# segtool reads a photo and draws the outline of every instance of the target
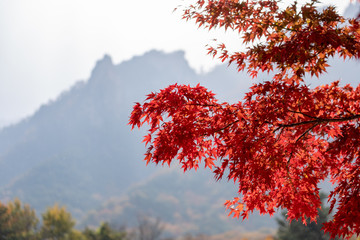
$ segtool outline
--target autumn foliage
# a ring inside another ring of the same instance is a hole
[[[335,186],[329,196],[330,208],[333,214],[333,219],[324,224],[324,230],[334,236],[348,237],[360,233],[360,85],[354,87],[336,81],[331,84],[311,88],[304,83],[305,75],[318,76],[326,72],[329,58],[339,56],[345,59],[360,57],[360,18],[346,19],[338,14],[334,6],[330,6],[318,11],[315,0],[299,6],[296,2],[279,8],[280,1],[200,0],[185,8],[183,17],[188,20],[194,19],[198,25],[207,28],[223,28],[229,31],[237,31],[241,37],[242,44],[247,46],[245,51],[229,52],[224,44],[209,48],[208,53],[237,66],[238,70],[247,70],[252,77],[256,77],[259,71],[273,73],[273,80],[253,85],[243,100],[233,104],[219,102],[211,91],[199,85],[193,87],[175,84],[149,95],[144,103],[136,103],[128,124],[139,127],[145,123],[150,125],[149,131],[144,140],[148,147],[145,158],[148,163],[169,164],[176,159],[185,171],[198,168],[201,161],[213,172],[216,179],[227,178],[237,184],[239,196],[225,203],[232,216],[245,218],[255,209],[264,214],[273,214],[277,208],[288,209],[288,219],[315,220],[321,205],[318,184],[328,178]]]

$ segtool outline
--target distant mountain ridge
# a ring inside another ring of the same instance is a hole
[[[153,51],[141,57],[135,58],[131,61],[114,66],[109,56],[105,56],[102,60],[98,61],[88,81],[78,83],[68,91],[64,93],[55,101],[43,106],[31,117],[17,124],[4,129],[0,133],[0,177],[1,199],[5,200],[18,196],[29,202],[37,208],[43,208],[47,205],[51,205],[59,196],[49,197],[51,201],[40,203],[36,199],[42,197],[56,185],[54,181],[49,181],[45,178],[43,182],[27,186],[36,178],[40,178],[41,173],[35,175],[33,171],[50,171],[50,169],[58,171],[73,172],[72,176],[81,175],[88,180],[89,185],[96,186],[95,182],[114,186],[108,190],[103,186],[94,187],[92,194],[105,196],[122,193],[130,184],[146,178],[154,170],[150,167],[146,168],[141,161],[144,148],[141,143],[139,132],[131,133],[127,123],[133,102],[139,99],[134,96],[137,90],[142,97],[150,89],[156,90],[167,79],[194,78],[195,74],[187,65],[180,52],[168,55]],[[75,187],[70,184],[63,182],[67,188]],[[40,192],[34,190],[40,186],[44,187]],[[160,69],[172,69],[166,73]],[[64,167],[52,169],[58,164]],[[78,191],[74,188],[68,195]],[[150,76],[155,78],[142,81]],[[82,208],[81,204],[72,208]],[[72,205],[65,201],[63,204]]]
[[[133,216],[139,211],[155,214],[169,222],[169,226],[176,230],[175,226],[185,224],[194,224],[194,231],[211,231],[205,229],[214,229],[213,233],[228,230],[229,228],[221,201],[214,202],[216,198],[223,199],[223,193],[233,192],[233,183],[228,183],[231,187],[222,189],[222,185],[214,185],[214,191],[206,195],[209,185],[205,182],[208,177],[200,174],[193,176],[163,173],[161,168],[150,165],[146,167],[142,160],[145,149],[141,142],[145,130],[135,130],[131,132],[127,122],[134,102],[142,101],[149,92],[156,91],[173,83],[190,84],[194,85],[200,83],[214,92],[221,101],[237,102],[256,80],[251,80],[247,74],[242,72],[238,73],[233,67],[220,66],[205,74],[197,74],[188,64],[182,51],[166,53],[155,50],[116,65],[107,54],[97,62],[88,81],[79,82],[54,101],[43,106],[32,116],[14,125],[0,130],[0,201],[6,201],[18,197],[24,202],[28,203],[39,212],[56,202],[66,205],[76,218],[83,219],[83,224],[91,224],[106,217],[115,222],[120,222]],[[359,62],[345,62],[334,60],[328,76],[321,80],[316,80],[316,84],[322,84],[341,78],[355,86],[360,83],[352,71],[356,72],[359,66]],[[199,197],[199,191],[203,198],[211,201],[204,201],[202,206],[191,206],[193,199],[188,199],[176,191],[184,181],[189,196]],[[205,211],[209,209],[209,215],[198,213],[199,217],[205,218],[209,227],[195,227],[202,221],[189,212]],[[262,226],[273,226],[274,222],[266,223],[258,218],[250,228],[256,229]],[[110,203],[124,211],[114,211],[112,216],[102,214],[110,209]],[[256,81],[262,81],[268,79],[267,75],[261,73]],[[142,192],[147,195],[142,199],[135,199],[135,195]],[[178,199],[175,205],[171,205],[171,199]],[[176,211],[190,213],[178,216]],[[158,181],[163,181],[165,185],[161,185]],[[237,222],[229,225],[238,226]],[[165,203],[167,208],[160,207]],[[158,196],[165,196],[159,200]],[[315,85],[315,80],[310,82]],[[204,188],[203,192],[198,188]]]
[[[235,219],[228,217],[228,213],[223,205],[225,201],[233,198],[237,192],[236,186],[231,182],[224,181],[216,182],[207,170],[201,169],[184,173],[178,168],[169,169],[165,168],[144,182],[131,187],[127,193],[123,197],[117,198],[112,198],[105,202],[102,207],[89,213],[81,222],[80,227],[91,226],[96,226],[102,222],[107,221],[116,226],[120,226],[125,225],[129,227],[136,227],[139,215],[152,218],[159,218],[164,226],[166,235],[175,236],[180,236],[187,233],[194,234],[205,234],[210,235],[221,234],[229,231],[234,230],[242,234],[249,232],[261,231],[264,236],[272,234],[276,226],[275,217],[265,216],[261,216],[257,213],[252,214],[247,220]]]
[[[5,128],[0,131],[0,200],[6,201],[18,196],[21,200],[29,203],[40,211],[57,201],[61,204],[66,204],[79,218],[87,211],[100,205],[104,199],[122,194],[133,184],[145,179],[158,169],[151,166],[145,167],[142,160],[145,149],[141,142],[143,131],[131,131],[127,123],[134,102],[143,100],[146,94],[174,83],[196,84],[208,77],[201,75],[197,75],[194,70],[190,68],[184,57],[184,52],[180,51],[168,54],[158,51],[151,51],[141,56],[136,57],[115,66],[110,57],[106,55],[97,62],[88,81],[84,82],[79,82],[54,101],[42,106],[34,115],[14,125]],[[218,74],[228,77],[229,82],[237,75],[236,71],[230,72],[223,70],[214,70],[214,74],[207,75],[214,85],[224,85],[225,80],[218,81]],[[81,203],[81,199],[86,200],[86,204]],[[238,86],[231,89],[242,88]]]

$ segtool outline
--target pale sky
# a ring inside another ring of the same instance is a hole
[[[209,32],[196,27],[193,22],[187,22],[181,19],[181,11],[173,12],[175,7],[197,0],[138,0],[134,1],[124,0],[0,0],[0,126],[7,123],[13,122],[30,115],[42,104],[54,99],[63,91],[71,87],[76,81],[88,79],[96,61],[102,58],[104,54],[110,55],[116,64],[154,49],[170,52],[177,50],[184,50],[186,58],[191,66],[199,72],[208,70],[219,63],[206,54],[206,44],[211,43],[214,38],[220,41],[235,45],[238,41],[238,36],[234,34],[225,34],[214,31]],[[350,1],[332,1],[328,0],[324,3],[330,3],[338,5],[340,13]]]

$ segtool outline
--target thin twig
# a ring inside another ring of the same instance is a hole
[[[315,127],[321,123],[315,123],[314,125],[309,128],[300,136],[299,136],[295,142],[295,144],[303,137]]]
[[[300,122],[288,124],[279,124],[279,127],[295,127],[297,126],[309,124],[316,123],[320,124],[321,123],[338,122],[349,121],[360,118],[360,114],[352,116],[341,118],[334,118],[328,119],[318,118],[315,120]]]

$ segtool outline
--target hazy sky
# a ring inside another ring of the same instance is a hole
[[[223,34],[197,29],[193,22],[188,22],[181,20],[180,11],[173,13],[173,8],[196,0],[138,0],[134,1],[122,0],[0,0],[0,125],[11,122],[32,114],[40,105],[56,98],[63,90],[68,89],[75,81],[88,79],[96,61],[102,58],[104,54],[109,54],[115,63],[119,63],[136,55],[140,55],[152,49],[167,51],[184,50],[190,65],[198,71],[207,70],[217,64],[211,57],[207,56],[205,47],[214,37],[222,41],[235,43],[238,36],[231,34]],[[337,4],[341,12],[350,1],[329,1],[325,3]]]

